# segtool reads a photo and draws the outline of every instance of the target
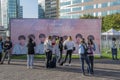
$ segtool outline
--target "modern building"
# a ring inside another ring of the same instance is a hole
[[[20,0],[0,0],[1,4],[1,18],[2,26],[5,26],[3,27],[7,29],[8,28],[9,20],[12,18],[19,18],[19,14],[18,16],[19,12],[20,4]]]
[[[108,15],[116,13],[120,13],[120,0],[60,0],[59,6],[60,8],[60,13],[59,18],[80,18],[81,15],[82,17],[85,13],[86,15],[89,14],[95,16],[101,17],[102,16]]]
[[[38,17],[39,19],[44,18],[45,18],[45,0],[38,0]]]
[[[59,0],[45,0],[45,17],[48,18],[58,18],[59,16]]]
[[[2,24],[1,13],[1,0],[0,3],[0,27]]]
[[[19,6],[18,14],[18,18],[23,18],[23,6]]]

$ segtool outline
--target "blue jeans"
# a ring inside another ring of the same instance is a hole
[[[84,66],[84,61],[85,61],[87,65],[88,73],[91,73],[91,70],[89,60],[87,56],[88,55],[80,54],[81,57],[80,57],[82,65],[82,72],[85,73]]]
[[[113,48],[111,49],[112,51],[112,57],[113,61],[115,59],[117,59],[117,48]]]
[[[29,67],[33,67],[33,65],[34,55],[27,55],[27,66]]]

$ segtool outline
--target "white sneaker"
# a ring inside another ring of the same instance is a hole
[[[71,66],[71,64],[68,65]]]
[[[69,66],[69,64],[67,63],[63,64],[66,66]]]
[[[33,69],[33,66],[30,66],[31,69]]]
[[[31,67],[27,66],[27,70],[28,69]]]

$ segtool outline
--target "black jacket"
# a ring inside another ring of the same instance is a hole
[[[34,42],[30,42],[32,43],[28,43],[27,48],[28,46],[28,54],[35,54],[35,49],[34,49],[36,45],[36,43]]]
[[[5,41],[3,44],[3,48],[4,50],[8,50],[12,48],[12,42],[10,41]]]

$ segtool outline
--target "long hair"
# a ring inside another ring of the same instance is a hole
[[[50,36],[49,35],[46,39],[44,44],[47,44],[49,40],[50,42],[52,38],[51,36]]]
[[[72,41],[72,37],[70,35],[67,40],[70,41]]]
[[[92,39],[90,39],[88,40],[88,44],[89,44],[93,45],[94,43]]]
[[[0,35],[0,41],[2,41],[2,37]]]

